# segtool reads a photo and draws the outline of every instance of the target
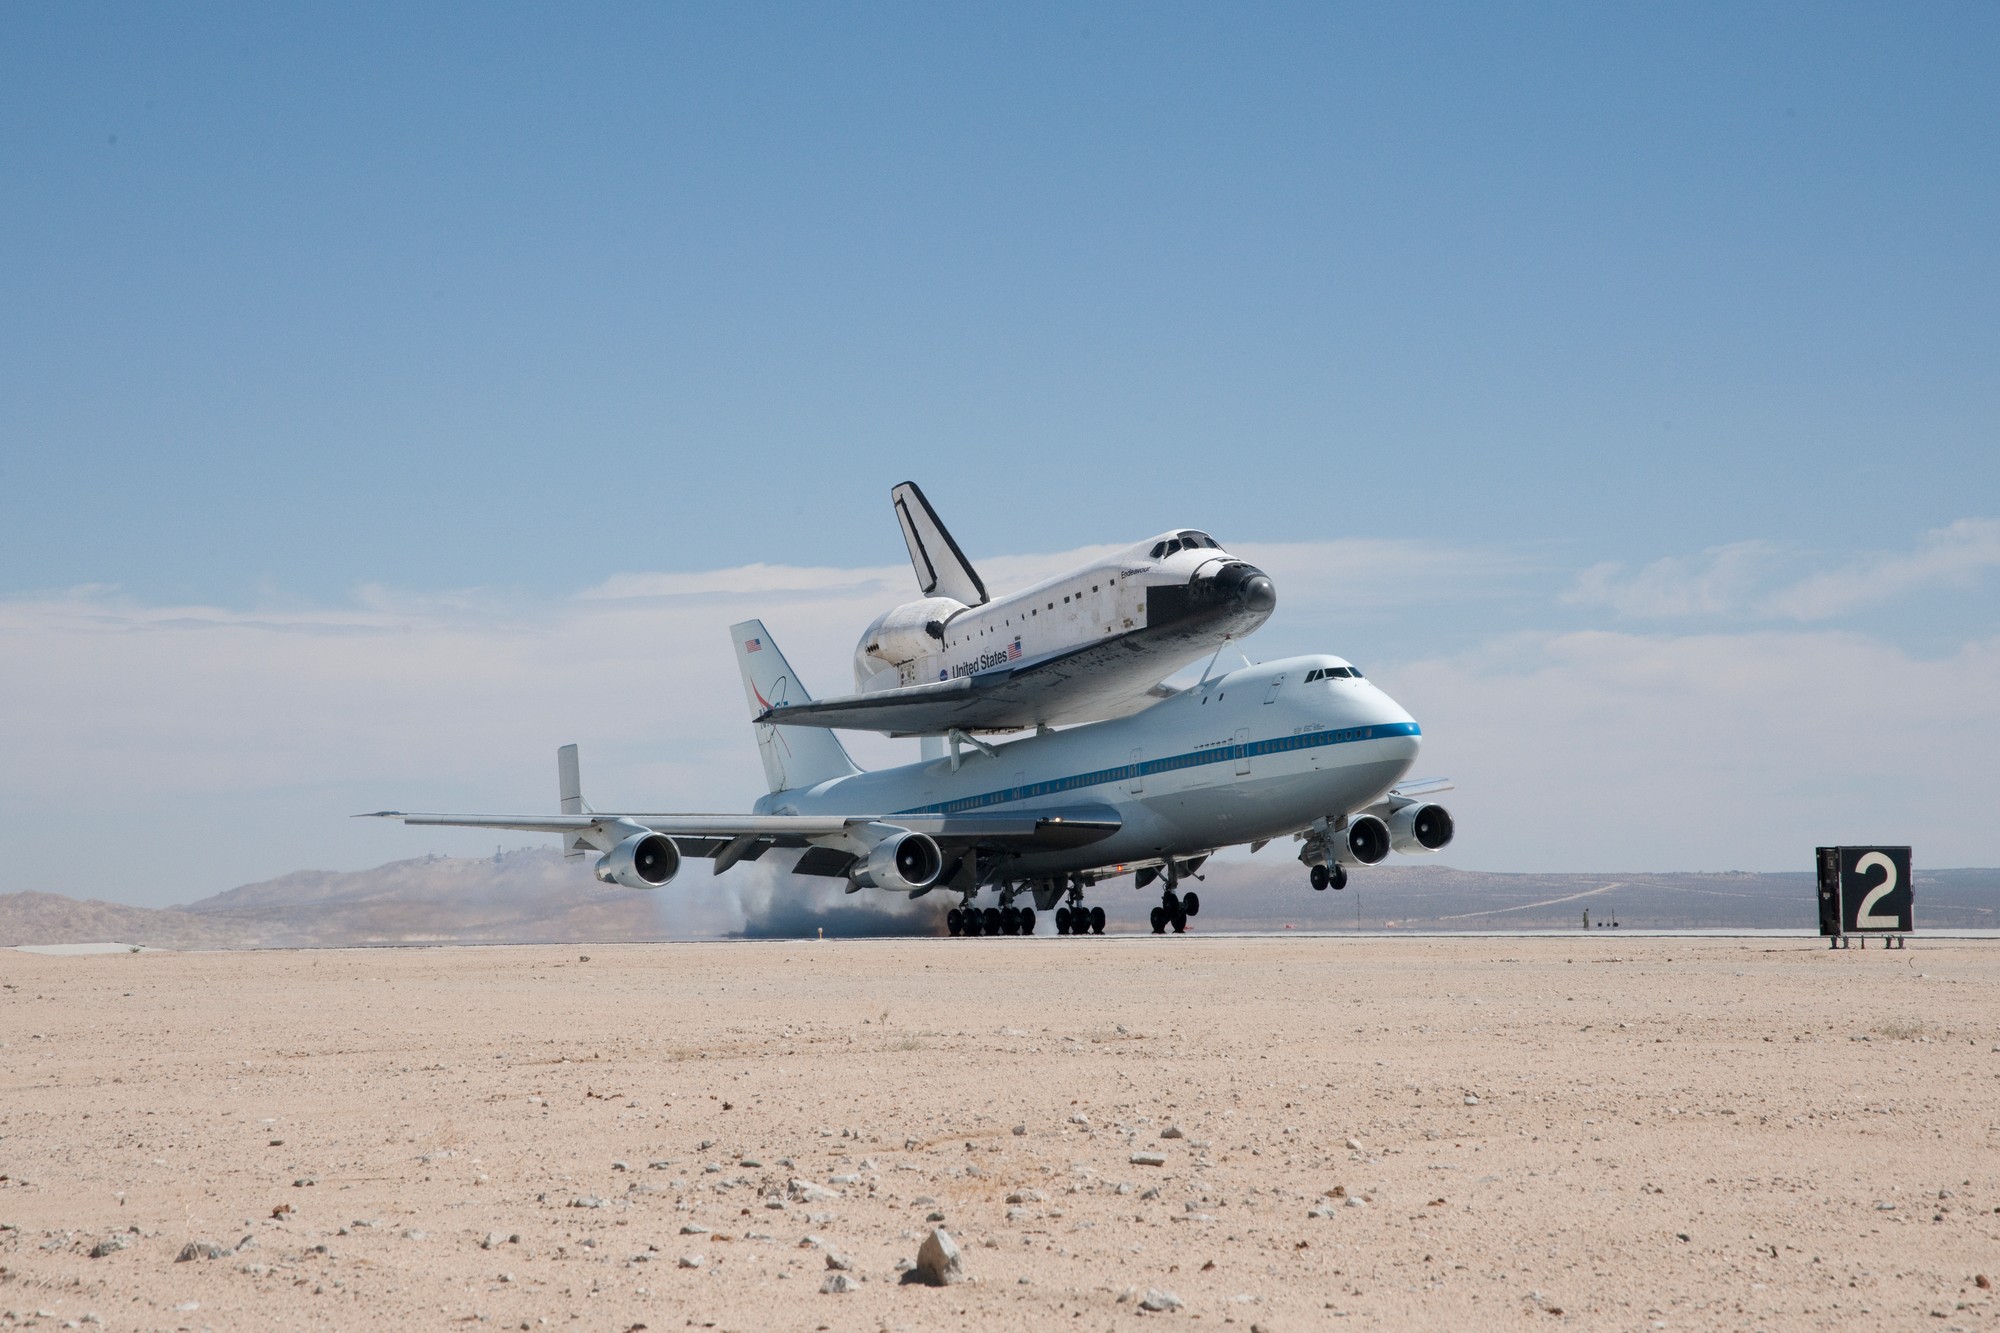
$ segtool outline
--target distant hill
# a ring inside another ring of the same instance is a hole
[[[751,869],[714,881],[693,861],[683,879],[655,895],[604,886],[591,877],[587,862],[566,862],[555,849],[530,849],[481,859],[423,857],[356,872],[301,871],[169,909],[150,909],[39,892],[0,893],[0,945],[117,941],[183,949],[483,943],[651,941],[672,938],[846,936],[941,933],[952,895],[936,894],[911,903],[868,892],[847,896],[838,882]],[[1618,928],[1814,928],[1813,882],[1810,873],[1493,874],[1411,862],[1354,872],[1346,892],[1312,892],[1295,861],[1274,859],[1216,862],[1192,888],[1203,897],[1197,929],[1521,930],[1578,927],[1587,908],[1593,926],[1616,921]],[[2000,928],[2000,869],[1946,869],[1917,875],[1919,929]],[[1142,929],[1158,888],[1134,892],[1127,878],[1094,889],[1090,899],[1110,912],[1115,929]]]
[[[302,871],[230,890],[179,908],[147,909],[41,893],[0,894],[0,943],[62,943],[113,940],[178,948],[239,948],[395,944],[667,939],[653,896],[598,884],[585,863],[565,861],[555,850],[533,849],[480,859],[426,856],[356,872]]]

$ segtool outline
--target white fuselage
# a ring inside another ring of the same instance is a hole
[[[1312,656],[1247,667],[1212,678],[1141,713],[1014,741],[953,762],[942,759],[838,778],[812,788],[777,792],[758,801],[758,813],[919,815],[1005,812],[1011,808],[1111,807],[1122,822],[1116,835],[1082,848],[1024,855],[1009,870],[1016,877],[1078,872],[1128,862],[1191,856],[1228,845],[1284,836],[1324,818],[1336,819],[1376,802],[1407,773],[1420,747],[1420,730],[1409,714],[1372,683],[1354,676],[1305,682],[1309,671],[1348,664],[1335,657]]]

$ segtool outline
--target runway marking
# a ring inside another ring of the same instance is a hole
[[[1611,883],[1589,890],[1541,901],[1494,909],[1437,917],[1440,921],[1457,920],[1495,915],[1549,906],[1597,895],[1624,886],[1623,881]]]

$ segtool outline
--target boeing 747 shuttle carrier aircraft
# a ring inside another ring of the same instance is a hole
[[[1452,840],[1452,817],[1425,798],[1449,787],[1445,782],[1402,783],[1420,748],[1420,728],[1407,712],[1341,657],[1311,655],[1217,674],[1138,713],[886,770],[860,772],[830,730],[771,723],[811,701],[760,621],[731,628],[769,790],[748,815],[594,812],[582,799],[575,746],[559,751],[559,815],[380,814],[406,823],[547,832],[563,836],[568,855],[597,851],[597,878],[636,889],[658,889],[674,879],[685,857],[712,858],[716,873],[779,850],[796,855],[794,872],[844,878],[850,892],[869,888],[917,897],[937,890],[960,895],[946,918],[952,934],[1032,934],[1038,912],[1054,911],[1058,933],[1103,932],[1104,908],[1083,902],[1086,890],[1128,875],[1137,889],[1165,881],[1151,920],[1154,931],[1181,930],[1199,910],[1198,895],[1178,888],[1216,848],[1296,836],[1314,888],[1344,887],[1349,867],[1378,863],[1391,851],[1434,852]]]
[[[1189,529],[1163,533],[1010,596],[994,599],[915,483],[905,482],[892,489],[892,501],[924,599],[893,608],[868,625],[855,649],[855,695],[774,705],[763,720],[793,726],[819,726],[918,735],[999,731],[1093,721],[1138,711],[1173,693],[1159,685],[1168,675],[1263,625],[1277,603],[1273,582],[1261,570],[1228,554],[1209,534]]]

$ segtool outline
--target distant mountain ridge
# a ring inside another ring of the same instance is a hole
[[[300,871],[169,909],[152,909],[37,892],[0,893],[0,945],[117,941],[187,949],[435,944],[652,941],[672,938],[773,937],[938,934],[955,895],[938,893],[909,904],[869,892],[849,896],[819,878],[764,880],[753,890],[695,873],[654,895],[598,884],[585,862],[565,861],[556,849],[526,849],[488,858],[420,857],[356,872]],[[1586,909],[1594,926],[1616,922],[1619,928],[1813,929],[1815,918],[1811,873],[1496,874],[1420,862],[1355,871],[1346,892],[1312,892],[1295,862],[1275,859],[1215,863],[1183,887],[1202,894],[1196,929],[1549,929],[1581,926]],[[1919,870],[1916,877],[1918,929],[2000,928],[2000,869]],[[733,899],[733,926],[668,932],[665,907],[696,893]],[[1134,891],[1130,878],[1106,882],[1088,896],[1110,912],[1115,929],[1141,928],[1158,888]]]

